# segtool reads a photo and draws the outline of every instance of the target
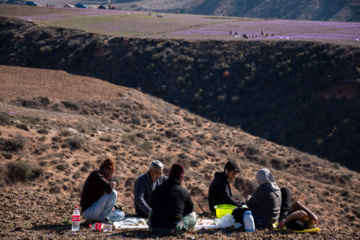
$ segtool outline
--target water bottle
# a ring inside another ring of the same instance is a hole
[[[93,224],[89,224],[89,228],[93,228],[91,229],[105,232],[111,232],[112,230],[112,226],[111,224],[95,223]]]
[[[251,211],[245,211],[243,217],[244,227],[246,232],[251,232],[255,231],[255,226],[254,219],[251,213]]]
[[[76,206],[76,208],[73,213],[72,216],[72,231],[79,231],[80,229],[80,213],[78,209],[78,206]]]

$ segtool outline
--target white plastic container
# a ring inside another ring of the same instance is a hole
[[[244,226],[246,232],[254,232],[255,230],[255,226],[254,219],[251,213],[251,211],[245,211],[243,216]]]
[[[72,231],[79,231],[80,229],[80,213],[78,209],[78,206],[76,206],[76,208],[73,213],[72,218]]]

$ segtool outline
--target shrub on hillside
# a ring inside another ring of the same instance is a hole
[[[45,107],[49,105],[50,104],[50,100],[46,97],[41,97],[37,100],[41,101],[39,102],[45,106]]]
[[[47,152],[50,147],[51,146],[46,144],[40,143],[38,144],[37,144],[36,148],[33,153],[39,155],[40,155],[45,152]],[[38,140],[41,141],[41,139]]]
[[[153,147],[151,143],[151,142],[146,141],[140,145],[141,148],[146,151],[149,151],[153,149]]]
[[[241,192],[244,197],[248,195],[252,195],[255,190],[258,186],[258,183],[254,181],[246,179],[244,179],[241,177],[236,177],[235,180],[234,185],[237,190]]]
[[[7,178],[9,182],[28,182],[34,180],[39,177],[42,173],[42,169],[36,169],[31,165],[27,162],[21,161],[17,162],[12,162],[7,164]]]
[[[72,136],[72,132],[66,129],[62,129],[64,130],[61,130],[60,135],[61,136],[67,137],[68,136]]]
[[[105,142],[112,142],[113,140],[112,136],[110,135],[107,135],[99,137],[99,140]]]
[[[81,171],[85,173],[89,173],[90,171],[89,167],[85,165],[83,165],[80,169]]]
[[[61,142],[61,137],[59,136],[55,136],[50,140],[53,142]]]
[[[4,185],[4,175],[3,170],[4,172],[3,167],[4,166],[0,166],[0,187],[3,187]]]
[[[16,99],[20,102],[21,106],[28,108],[40,109],[42,105],[41,103],[35,100],[29,100],[20,98]]]
[[[66,163],[64,164],[60,164],[55,167],[60,171],[64,171],[70,168],[69,166],[70,165]]]
[[[41,128],[43,129],[39,129],[37,132],[40,134],[47,134],[50,132],[45,128]]]
[[[76,111],[80,109],[79,105],[78,104],[71,101],[63,101],[62,104],[67,108],[72,110],[76,110]]]
[[[131,120],[133,124],[138,125],[142,124],[141,123],[141,120],[139,116],[137,115],[139,114],[132,114],[131,116]]]
[[[83,140],[76,138],[67,138],[65,141],[69,146],[71,150],[76,150],[81,149],[83,144]]]
[[[0,149],[6,151],[19,151],[24,149],[26,145],[27,141],[27,138],[19,134],[20,135],[17,135],[13,138],[12,139],[8,139],[0,138]]]
[[[288,166],[283,160],[277,159],[271,159],[270,164],[271,162],[272,167],[278,170],[282,170],[288,167]]]
[[[10,123],[10,118],[8,114],[3,112],[0,112],[0,125],[9,125]]]
[[[205,170],[208,171],[213,171],[217,169],[217,167],[213,164],[212,163],[208,164],[206,167],[205,165]]]
[[[17,124],[16,123],[16,127],[23,130],[28,131],[29,131],[29,127],[25,124],[21,123]]]
[[[130,135],[124,134],[122,137],[122,141],[123,143],[127,143],[131,142],[132,143],[136,143],[137,141],[137,137],[134,135]]]
[[[245,154],[245,155],[249,155],[251,156],[259,154],[260,152],[259,148],[255,145],[254,144],[250,144],[247,148]]]

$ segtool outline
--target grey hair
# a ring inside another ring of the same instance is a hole
[[[163,165],[161,161],[157,160],[155,160],[151,163],[150,168],[153,169],[163,169]]]

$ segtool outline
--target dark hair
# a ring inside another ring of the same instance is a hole
[[[180,163],[176,163],[174,164],[173,164],[170,171],[169,178],[174,178],[178,180],[184,180],[184,168]]]
[[[306,226],[306,224],[304,220],[302,219],[294,219],[289,221],[285,224],[286,228],[293,230],[304,230]]]
[[[111,159],[107,159],[103,161],[100,166],[100,170],[102,170],[106,168],[114,170],[116,169],[115,162],[115,161]]]
[[[224,172],[226,168],[229,172],[231,171],[234,171],[238,173],[240,172],[240,169],[236,162],[230,160],[230,161],[227,162],[224,168]]]

